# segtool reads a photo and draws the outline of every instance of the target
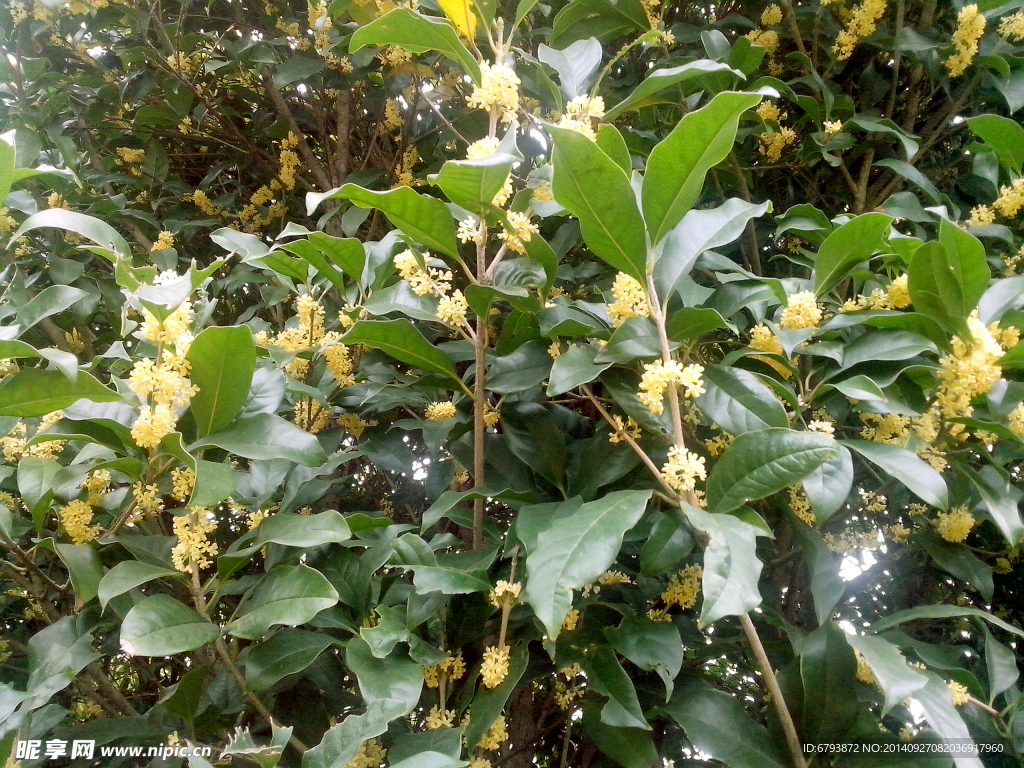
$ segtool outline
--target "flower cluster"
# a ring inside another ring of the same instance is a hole
[[[808,525],[814,527],[817,523],[816,517],[811,509],[810,503],[800,485],[793,485],[788,488],[788,497],[789,505],[794,514],[802,521]]]
[[[213,533],[217,527],[206,507],[192,506],[187,513],[175,517],[173,523],[173,533],[179,539],[172,551],[173,564],[178,571],[190,574],[193,565],[202,570],[213,566],[211,559],[218,553],[218,547],[216,543],[209,541],[209,534]]]
[[[983,36],[986,20],[975,3],[964,7],[958,14],[958,25],[952,38],[956,52],[943,62],[952,77],[958,77],[964,73],[979,50],[979,40]]]
[[[781,315],[779,321],[780,327],[787,329],[815,329],[822,320],[823,314],[821,305],[817,303],[814,291],[802,291],[788,297],[788,302]]]
[[[849,58],[858,42],[874,33],[878,22],[884,14],[886,9],[886,0],[865,0],[860,5],[856,6],[846,21],[846,26],[838,35],[833,50],[838,60],[843,61]]]
[[[629,584],[633,584],[633,580],[626,574],[620,571],[614,570],[607,570],[597,578],[598,584],[606,586]]]
[[[857,680],[867,685],[875,685],[877,680],[870,666],[860,651],[855,649],[854,652],[857,664],[856,675]]]
[[[375,739],[368,739],[361,743],[355,756],[346,764],[345,768],[380,768],[384,761],[386,754],[386,750],[381,747]]]
[[[59,512],[59,518],[73,544],[84,544],[96,538],[102,530],[98,526],[90,526],[93,516],[93,508],[85,501],[76,499],[61,508]]]
[[[648,317],[650,311],[646,291],[639,281],[623,272],[619,272],[616,276],[611,289],[614,300],[607,308],[608,315],[615,327],[621,326],[629,317]]]
[[[152,243],[151,252],[156,252],[173,248],[174,244],[174,236],[168,231],[161,231],[158,236],[157,240]]]
[[[967,688],[963,685],[955,681],[949,681],[947,684],[951,695],[952,701],[955,706],[961,706],[969,702],[971,698]]]
[[[781,343],[769,327],[760,324],[751,329],[751,339],[749,345],[752,349],[762,352],[783,355],[784,351]]]
[[[939,535],[947,541],[954,543],[961,543],[965,540],[977,522],[966,506],[959,506],[946,513],[939,513],[936,517],[936,525]]]
[[[101,469],[90,472],[80,486],[87,494],[87,501],[90,506],[98,506],[102,501],[107,492],[111,480],[111,476],[109,471],[105,469]]]
[[[466,316],[469,308],[468,303],[461,290],[457,289],[449,296],[442,296],[439,301],[436,315],[439,321],[447,325],[459,328],[467,325]]]
[[[936,395],[936,405],[941,416],[947,419],[971,416],[973,412],[972,399],[988,392],[1001,376],[1001,369],[996,363],[1008,349],[1015,345],[1019,339],[1019,332],[1014,328],[1000,329],[997,322],[986,327],[982,324],[975,310],[967,320],[973,339],[969,342],[955,336],[951,341],[952,352],[940,359],[939,385]],[[961,434],[965,428],[963,424],[954,424],[949,427],[952,434]]]
[[[450,401],[431,402],[425,410],[425,417],[430,420],[443,420],[453,418],[456,414],[456,409],[454,404]]]
[[[429,688],[438,688],[442,677],[449,680],[456,681],[462,678],[466,671],[466,666],[460,649],[456,654],[450,655],[443,661],[435,665],[426,666],[422,667],[425,685]]]
[[[1014,180],[1010,186],[1005,185],[1000,187],[1000,194],[992,206],[996,212],[1005,217],[1009,218],[1017,215],[1017,214],[1024,205],[1024,178],[1019,178]]]
[[[512,607],[518,603],[522,588],[522,585],[518,582],[509,582],[505,580],[499,580],[496,585],[489,593],[489,602],[496,608],[503,608],[506,604]]]
[[[486,733],[477,746],[479,748],[486,751],[497,751],[508,736],[506,726],[506,720],[504,715],[500,714],[491,725]]]
[[[510,659],[510,648],[507,644],[498,646],[488,646],[484,651],[481,669],[481,676],[484,686],[490,689],[497,687],[508,675]]]
[[[519,107],[519,89],[520,81],[513,70],[503,63],[487,64],[486,62],[481,65],[481,80],[480,85],[475,86],[473,93],[466,98],[467,105],[472,108],[478,108],[486,110],[496,109],[503,122],[512,122]]]
[[[707,476],[704,458],[679,446],[673,446],[668,453],[668,458],[661,471],[667,484],[676,491],[680,493],[693,492],[695,488],[697,479],[705,480]]]
[[[432,707],[425,720],[425,725],[428,730],[435,730],[443,728],[450,728],[454,726],[455,710],[443,710],[436,706]]]
[[[1024,11],[1019,11],[1003,18],[1000,23],[998,30],[999,35],[1009,40],[1016,41],[1024,40]]]
[[[703,574],[701,566],[697,565],[690,565],[679,571],[671,577],[667,586],[661,597],[662,601],[668,606],[677,606],[684,610],[692,608],[696,603],[696,598],[700,591],[701,581]]]
[[[397,254],[394,258],[394,264],[401,278],[407,282],[416,295],[428,295],[432,293],[438,295],[446,295],[451,288],[452,272],[432,268],[426,269],[421,266],[414,253],[410,249]],[[424,261],[429,258],[429,253],[423,255]]]
[[[625,442],[627,437],[637,440],[642,436],[642,430],[640,426],[632,417],[628,417],[624,422],[620,415],[615,415],[612,417],[614,424],[614,430],[609,436],[609,443],[616,443]],[[1024,424],[1024,411],[1022,411],[1022,424]]]
[[[696,398],[704,393],[702,377],[703,367],[698,364],[691,364],[684,367],[679,362],[672,360],[665,362],[659,359],[652,363],[644,365],[644,373],[641,379],[638,398],[653,414],[661,414],[664,408],[663,403],[664,394],[670,384],[679,384],[684,390],[684,397]]]
[[[866,309],[879,310],[893,310],[904,309],[911,304],[907,275],[903,274],[893,279],[891,283],[883,290],[879,288],[874,289],[869,296],[859,295],[853,299],[849,299],[840,307],[839,312],[848,312]]]
[[[509,249],[519,254],[526,254],[525,244],[531,240],[533,235],[539,232],[538,226],[530,222],[530,214],[526,212],[518,212],[512,211],[507,214],[508,224],[503,224],[503,229],[498,234],[498,238],[506,243]]]

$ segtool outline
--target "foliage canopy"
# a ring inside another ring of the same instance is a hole
[[[1024,4],[886,0],[703,4],[632,0],[320,1],[12,0],[0,12],[0,212],[4,291],[0,309],[0,547],[4,548],[0,755],[13,764],[19,739],[211,744],[232,764],[313,768],[458,768],[854,765],[851,755],[805,753],[801,744],[876,742],[882,753],[856,765],[925,765],[894,747],[966,738],[988,751],[927,759],[927,766],[1018,766],[1024,754],[1024,709],[1016,658],[1022,632],[1023,308]]]

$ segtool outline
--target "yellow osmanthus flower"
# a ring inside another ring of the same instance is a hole
[[[159,489],[155,484],[144,485],[140,482],[136,482],[133,486],[133,496],[136,507],[135,512],[130,522],[136,521],[144,517],[150,517],[154,516],[163,510],[164,506],[162,500],[158,497]]]
[[[951,695],[952,701],[955,706],[961,706],[969,702],[971,697],[970,696],[967,687],[955,681],[949,681],[947,684]]]
[[[377,420],[364,420],[356,414],[346,413],[338,416],[336,420],[338,425],[346,430],[355,437],[359,438],[366,429],[378,425]]]
[[[976,523],[975,519],[966,506],[959,506],[947,513],[939,513],[936,518],[936,527],[941,537],[947,541],[954,543],[963,543]]]
[[[707,476],[704,457],[678,446],[674,446],[669,449],[668,458],[661,470],[667,484],[676,491],[680,493],[692,492],[695,488],[697,479],[706,480]]]
[[[383,749],[374,738],[362,741],[355,756],[346,764],[345,768],[381,768],[385,759],[387,750]]]
[[[798,518],[809,526],[813,527],[817,525],[817,520],[811,508],[810,503],[800,485],[793,485],[788,488],[788,500],[791,509]]]
[[[1019,11],[1003,18],[1000,22],[998,30],[999,35],[1010,40],[1017,41],[1024,40],[1024,11]]]
[[[353,373],[354,365],[348,346],[338,343],[325,348],[323,354],[328,368],[333,376],[338,387],[343,388],[351,386],[356,382]]]
[[[599,119],[603,117],[605,113],[605,105],[602,97],[578,96],[568,102],[565,107],[565,113],[570,117],[581,122],[585,122],[591,119]]]
[[[119,164],[140,164],[144,162],[146,154],[145,150],[127,147],[119,147],[115,150],[119,158]]]
[[[476,747],[486,751],[497,751],[508,737],[506,726],[506,720],[504,715],[500,714],[491,725],[487,732]]]
[[[533,235],[539,232],[537,225],[530,222],[530,216],[528,212],[512,212],[507,213],[508,225],[503,224],[503,228],[498,234],[498,238],[506,243],[509,249],[519,254],[526,254],[526,248],[525,243],[530,242]]]
[[[299,165],[299,158],[294,149],[298,146],[299,140],[294,132],[289,132],[288,136],[281,141],[278,161],[280,166],[278,178],[285,189],[290,190],[294,189],[296,182],[296,170]]]
[[[212,203],[205,191],[196,189],[191,193],[183,197],[184,200],[191,202],[199,208],[206,216],[217,217],[222,213],[221,209]]]
[[[894,543],[900,544],[905,543],[911,532],[912,531],[901,524],[893,524],[884,529],[885,535],[893,540]]]
[[[430,420],[443,420],[453,418],[456,414],[456,406],[450,401],[431,402],[425,409],[425,417]]]
[[[150,252],[155,252],[169,249],[174,247],[174,236],[168,231],[161,231],[156,241],[154,241]]]
[[[779,47],[779,37],[777,32],[773,30],[757,29],[749,31],[745,36],[752,44],[765,48],[768,57],[773,56]]]
[[[520,80],[513,70],[504,63],[489,64],[485,62],[481,66],[481,82],[466,99],[467,105],[472,108],[478,108],[486,110],[496,109],[503,122],[512,122],[519,107],[519,92]]]
[[[492,768],[492,765],[490,761],[484,758],[480,757],[471,757],[469,760],[469,764],[468,768]]]
[[[1009,429],[1020,438],[1024,438],[1024,403],[1020,403],[1008,416],[1007,419]]]
[[[953,35],[952,39],[956,52],[943,62],[952,77],[958,77],[964,73],[979,50],[979,42],[984,32],[986,20],[975,4],[965,6],[957,15],[958,25]]]
[[[675,605],[684,610],[692,608],[696,603],[696,598],[700,591],[703,572],[701,566],[693,565],[683,568],[671,577],[668,585],[660,597],[667,606]]]
[[[514,606],[518,603],[522,588],[521,582],[509,582],[506,580],[499,580],[495,586],[489,593],[489,602],[496,608],[501,608],[505,605]]]
[[[548,201],[555,200],[551,189],[550,183],[546,181],[542,181],[533,191],[533,199],[537,201]]]
[[[484,686],[490,689],[497,687],[506,677],[509,671],[510,653],[510,646],[506,645],[499,646],[488,646],[484,651],[481,669],[481,676]]]
[[[780,317],[779,324],[782,328],[791,329],[809,329],[816,328],[822,319],[823,313],[821,305],[817,303],[815,295],[812,291],[802,291],[788,297],[788,302]]]
[[[983,227],[991,225],[995,223],[995,211],[990,207],[986,205],[979,205],[971,209],[971,216],[967,221],[967,225],[973,227]]]
[[[461,290],[455,289],[450,296],[442,296],[438,302],[437,319],[444,324],[458,328],[467,325],[466,316],[469,308],[468,303]]]
[[[636,440],[642,436],[642,430],[640,426],[632,417],[628,417],[624,422],[620,415],[614,415],[612,418],[614,422],[614,429],[609,436],[609,443],[617,443],[626,442],[626,437]]]
[[[770,3],[764,10],[760,18],[760,26],[767,27],[777,25],[782,22],[783,16],[781,8],[776,3]]]
[[[861,419],[865,424],[860,433],[862,438],[876,442],[902,446],[906,441],[912,420],[908,417],[897,414],[868,414],[860,414]]]
[[[877,684],[877,680],[869,664],[859,650],[854,649],[857,664],[856,677],[858,680],[867,685],[873,685]]]
[[[578,120],[568,115],[563,115],[557,125],[557,127],[573,131],[582,135],[591,141],[596,141],[597,137],[590,120]]]
[[[612,570],[607,570],[597,578],[598,583],[605,586],[628,584],[634,584],[633,580],[626,574],[620,571]]]
[[[553,360],[561,356],[562,352],[561,342],[556,339],[548,346],[547,353]]]
[[[608,314],[615,328],[620,326],[630,317],[649,317],[650,310],[647,295],[643,286],[639,281],[623,272],[619,272],[616,276],[612,286],[612,294],[615,300],[607,307]]]
[[[310,397],[300,397],[293,406],[293,421],[295,425],[312,434],[318,434],[327,426],[333,411],[329,406],[325,406]]]
[[[1015,216],[1024,205],[1024,178],[1018,178],[1012,182],[1011,186],[1001,186],[999,197],[993,202],[992,206],[1000,215],[1008,218]]]
[[[772,100],[766,100],[760,104],[756,110],[756,114],[763,120],[770,121],[778,123],[786,119],[786,115],[782,113],[777,105]]]
[[[939,385],[936,395],[936,407],[939,415],[947,419],[962,417],[970,417],[973,413],[972,399],[988,392],[1001,376],[1001,368],[996,364],[1006,351],[1017,343],[1020,334],[1015,328],[1000,329],[998,323],[992,323],[987,327],[979,320],[976,309],[968,318],[967,323],[973,337],[971,343],[955,336],[951,341],[952,352],[940,359]],[[948,428],[953,435],[964,433],[964,424],[953,424]]]
[[[823,124],[823,129],[827,138],[832,138],[842,130],[843,125],[842,121],[837,120],[835,121],[825,121]]]
[[[846,26],[838,35],[833,50],[838,60],[843,61],[849,58],[858,42],[874,33],[878,22],[884,14],[886,9],[886,0],[864,0],[861,4],[855,7],[846,21]]]
[[[419,263],[411,250],[407,250],[394,256],[394,264],[399,273],[400,277],[408,283],[416,295],[427,295],[433,293],[439,295],[446,295],[451,288],[452,272],[430,268],[425,270]],[[423,258],[425,263],[429,258],[429,253],[424,253]]]
[[[440,678],[443,674],[450,680],[456,681],[462,678],[466,671],[466,666],[460,649],[455,655],[450,655],[443,661],[438,664],[422,667],[425,683],[428,688],[438,688],[440,684]]]
[[[488,402],[484,404],[484,414],[483,418],[486,426],[493,427],[497,425],[500,419],[500,412]]]
[[[566,632],[574,631],[577,627],[581,614],[578,609],[573,608],[568,611],[561,625],[561,631]]]
[[[8,235],[17,225],[17,221],[9,215],[9,209],[6,207],[0,207],[0,235]]]
[[[752,349],[762,352],[783,355],[784,351],[780,341],[774,334],[770,328],[760,323],[751,330],[751,340],[749,345]]]
[[[653,414],[660,414],[664,411],[663,398],[669,384],[674,383],[683,388],[685,397],[693,398],[698,397],[704,393],[702,377],[703,367],[698,364],[690,364],[685,367],[675,360],[664,362],[659,359],[652,363],[644,365],[644,373],[641,378],[638,398]]]
[[[173,469],[171,473],[172,487],[171,496],[179,501],[186,501],[190,496],[193,490],[195,482],[195,473],[191,468],[185,467]]]
[[[796,143],[798,136],[792,128],[782,127],[777,131],[768,131],[759,135],[759,151],[769,163],[775,163],[779,161],[785,148]]]
[[[191,573],[193,564],[201,571],[214,565],[211,559],[218,554],[218,545],[207,538],[217,529],[216,523],[210,519],[208,507],[192,506],[187,513],[175,517],[173,523],[173,533],[179,540],[172,550],[172,560],[176,569],[184,573]]]
[[[460,221],[457,230],[457,236],[460,242],[465,243],[473,242],[479,244],[482,240],[484,230],[479,221],[471,216]]]
[[[861,504],[864,511],[873,514],[878,514],[886,511],[888,502],[886,496],[862,488],[858,490],[861,500]]]
[[[93,518],[93,508],[85,501],[76,499],[61,508],[59,512],[59,518],[73,544],[84,544],[96,538],[102,530],[98,526],[90,526]]]

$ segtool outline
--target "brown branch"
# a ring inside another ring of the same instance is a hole
[[[806,768],[807,764],[804,758],[799,738],[793,721],[777,679],[755,627],[749,615],[745,613],[738,616],[746,638],[752,649],[769,691],[772,702],[776,709],[786,738],[787,743],[795,768]]]
[[[324,191],[331,189],[332,185],[320,162],[313,153],[305,139],[304,135],[280,90],[274,85],[272,77],[268,68],[262,67],[261,74],[265,87],[279,113],[286,119],[292,132],[298,139],[297,148],[304,161]]]
[[[744,229],[744,238],[741,244],[748,270],[756,275],[761,275],[761,265],[753,219],[749,219]],[[744,175],[734,151],[729,154],[730,164],[736,178],[741,198],[748,203],[752,203],[751,194]]]
[[[337,138],[332,163],[337,185],[341,184],[348,172],[348,167],[350,156],[350,136],[352,105],[351,91],[344,90],[339,94],[336,107],[336,130]]]

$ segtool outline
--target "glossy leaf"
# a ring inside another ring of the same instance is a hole
[[[105,609],[107,604],[111,599],[128,591],[158,578],[175,577],[180,576],[179,572],[145,562],[133,560],[126,560],[117,564],[104,574],[98,586],[98,594],[101,608]]]
[[[706,106],[685,115],[669,135],[653,149],[649,157],[643,183],[643,212],[652,244],[658,244],[692,207],[700,195],[707,172],[724,159],[733,147],[740,115],[758,104],[763,99],[761,94],[726,92],[717,94]]]
[[[742,73],[730,67],[726,64],[705,59],[701,59],[680,66],[655,70],[649,73],[633,92],[606,113],[605,119],[611,121],[627,111],[640,108],[648,98],[661,91],[683,82],[721,73],[727,73],[739,79],[743,79]]]
[[[815,292],[820,296],[849,274],[856,265],[867,260],[880,248],[892,222],[892,217],[879,213],[867,213],[856,217],[831,232],[820,245],[814,263]]]
[[[440,350],[425,339],[422,334],[410,321],[403,319],[377,321],[358,321],[345,335],[342,340],[345,344],[363,344],[381,350],[400,361],[427,371],[440,374],[458,380],[457,376],[448,357]]]
[[[323,651],[335,641],[330,635],[286,628],[277,632],[271,638],[247,648],[245,659],[245,675],[248,685],[254,690],[262,690],[270,687],[288,675],[298,673],[310,666]]]
[[[221,635],[219,627],[205,620],[192,610],[168,595],[161,594],[148,597],[133,607],[124,618],[120,632],[122,646],[130,655],[151,656],[166,656],[196,649],[213,642]]]
[[[861,440],[843,440],[842,444],[852,449],[901,482],[925,502],[941,509],[948,508],[948,492],[943,477],[915,454],[897,446]]]
[[[705,393],[695,400],[695,404],[716,426],[733,435],[739,435],[772,427],[786,428],[790,424],[785,409],[769,388],[764,385],[752,374],[740,369],[717,365],[706,365],[703,374]]]
[[[804,691],[802,736],[810,742],[826,742],[839,740],[855,719],[858,707],[856,698],[850,695],[854,682],[857,664],[854,654],[846,639],[846,634],[833,622],[820,627],[805,637],[800,648],[800,671]]]
[[[16,416],[27,417],[42,416],[72,405],[79,400],[88,400],[99,403],[120,401],[121,397],[115,392],[105,387],[89,373],[81,370],[73,383],[59,371],[35,369],[26,369],[6,378],[0,386],[0,416]]]
[[[801,481],[825,461],[836,456],[837,443],[825,435],[809,432],[800,432],[779,428],[772,428],[757,432],[750,432],[737,438],[714,465],[708,477],[707,492],[709,509],[713,512],[727,512],[739,507],[748,501],[762,498]]]
[[[610,566],[619,550],[623,535],[642,517],[651,491],[616,491],[608,494],[602,499],[584,504],[575,513],[555,521],[538,536],[536,549],[528,554],[526,561],[527,576],[523,599],[530,603],[550,638],[556,638],[571,604],[570,590],[579,589],[593,581]]]
[[[204,437],[228,425],[239,414],[247,399],[256,363],[256,350],[251,331],[247,326],[210,327],[198,334],[190,346],[186,359],[191,363],[190,376],[192,383],[200,389],[191,399],[190,406],[196,421],[199,437]]]
[[[883,716],[895,706],[925,686],[927,679],[923,673],[909,665],[897,646],[880,637],[869,635],[858,635],[846,634],[846,640],[850,646],[861,653],[882,690],[885,698],[883,710]]]
[[[216,446],[236,455],[251,459],[286,459],[305,466],[319,466],[325,463],[327,458],[316,437],[276,415],[264,413],[237,419],[227,428],[214,433],[188,446],[190,451],[207,446]]]
[[[338,593],[321,573],[305,565],[291,566],[278,566],[272,569],[258,586],[248,594],[239,607],[238,616],[227,628],[230,634],[247,639],[260,639],[272,625],[282,624],[296,626],[308,622],[318,613],[336,604],[338,600]]]
[[[840,444],[834,457],[827,459],[802,480],[802,487],[814,513],[819,522],[823,522],[840,509],[846,501],[852,488],[854,476],[852,456],[847,448]]]
[[[552,190],[556,200],[579,219],[584,239],[593,253],[617,270],[628,274],[644,284],[646,280],[646,263],[647,259],[644,224],[627,176],[595,143],[574,131],[547,126],[555,141],[552,159],[554,170]]]

